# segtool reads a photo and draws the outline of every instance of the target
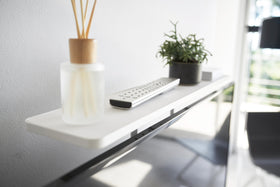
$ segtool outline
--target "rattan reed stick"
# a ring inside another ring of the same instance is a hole
[[[87,0],[86,3],[85,11],[84,16],[84,20],[86,20],[86,16],[88,7],[89,0]]]
[[[76,89],[77,73],[79,72],[74,72],[74,73],[71,78],[71,86],[70,101],[70,115],[73,116],[73,112],[75,103],[76,103]]]
[[[87,28],[86,33],[86,38],[88,38],[89,32],[91,26],[92,20],[94,14],[97,1],[98,0],[95,0],[93,6],[90,17]]]
[[[77,32],[78,38],[81,38],[79,26],[77,16],[76,5],[75,0],[71,0],[74,14],[76,25]]]
[[[92,111],[93,114],[95,112],[94,101],[93,86],[93,84],[91,80],[92,80],[89,74],[86,72],[86,81],[87,79],[86,83],[87,87],[89,92],[88,91],[89,95],[89,101]]]
[[[88,117],[88,105],[87,98],[88,94],[87,89],[87,85],[86,81],[87,82],[85,74],[86,73],[85,70],[81,70],[80,72],[82,80],[81,83],[82,81],[83,96],[83,101],[84,109],[85,117]]]
[[[84,15],[83,4],[83,0],[80,0],[81,15],[82,21],[82,38],[85,38],[85,24]]]

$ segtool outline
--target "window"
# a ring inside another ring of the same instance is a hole
[[[257,106],[261,107],[268,106],[273,106],[280,107],[280,72],[279,74],[280,66],[280,49],[260,49],[259,44],[260,32],[249,32],[247,38],[247,46],[248,52],[247,56],[249,61],[248,74],[249,79],[248,82],[246,105],[250,109],[254,108],[255,111]],[[280,16],[280,0],[250,0],[250,4],[248,22],[248,26],[261,26],[262,22],[264,18]]]

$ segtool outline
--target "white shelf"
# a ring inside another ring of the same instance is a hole
[[[106,100],[105,113],[104,118],[94,124],[86,126],[70,126],[64,123],[61,118],[61,110],[59,109],[45,113],[26,119],[27,127],[28,131],[52,138],[64,141],[89,148],[102,148],[129,138],[131,133],[135,131],[140,132],[169,116],[173,111],[176,112],[192,104],[211,93],[220,89],[232,82],[230,78],[226,76],[224,76],[219,79],[214,81],[204,81],[194,86],[179,86],[168,92],[158,96],[135,108],[129,109],[128,110],[115,108],[110,105],[108,99]]]

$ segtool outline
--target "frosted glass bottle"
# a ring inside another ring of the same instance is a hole
[[[100,63],[95,63],[95,40],[91,39],[69,39],[70,53],[70,62],[61,64],[61,90],[62,112],[62,118],[67,124],[76,125],[83,125],[92,124],[97,121],[103,116],[104,110],[104,66]]]

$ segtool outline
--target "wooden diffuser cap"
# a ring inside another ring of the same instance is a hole
[[[96,62],[96,40],[92,39],[69,39],[69,45],[70,61],[71,63],[82,64],[90,64]]]

